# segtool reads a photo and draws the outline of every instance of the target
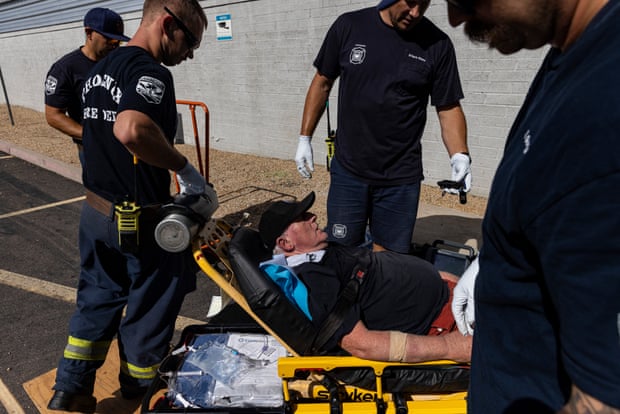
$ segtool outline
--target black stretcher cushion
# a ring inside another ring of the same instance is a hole
[[[300,355],[310,355],[311,346],[317,333],[317,329],[304,313],[293,304],[289,300],[277,285],[259,269],[259,264],[263,261],[271,259],[272,254],[263,243],[258,232],[249,228],[243,227],[236,230],[230,243],[229,249],[231,266],[240,289],[253,312],[263,321],[285,342]]]

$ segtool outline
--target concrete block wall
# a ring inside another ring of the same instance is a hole
[[[468,125],[468,141],[473,162],[473,193],[487,197],[495,171],[503,153],[505,140],[530,85],[548,48],[531,51],[522,51],[514,55],[506,56],[483,45],[472,43],[463,33],[462,27],[454,28],[449,25],[445,1],[433,1],[426,15],[449,35],[455,46],[461,79],[465,97],[462,103]],[[431,185],[438,179],[449,178],[448,159],[441,140],[438,122],[433,108],[429,108],[429,120],[423,142],[425,183]]]
[[[210,117],[209,146],[220,150],[286,159],[292,159],[295,152],[306,90],[314,73],[312,63],[328,28],[340,13],[374,5],[379,1],[355,0],[227,0],[201,1],[210,23],[194,59],[171,69],[175,79],[177,98],[203,102],[208,106]],[[504,56],[481,45],[473,45],[462,33],[462,29],[449,27],[445,1],[434,0],[426,15],[451,37],[455,45],[465,94],[463,105],[468,124],[470,149],[474,162],[474,194],[487,196],[494,172],[501,157],[506,135],[543,56],[544,50],[521,52],[511,56]],[[76,23],[0,35],[0,63],[11,104],[43,111],[43,84],[48,67],[58,58],[84,42],[81,21]],[[429,106],[429,119],[423,140],[425,184],[433,185],[438,180],[450,178],[449,160],[442,144],[434,108]],[[325,159],[325,146],[323,142],[327,130],[325,116],[317,128],[314,143],[315,161],[321,169]],[[231,14],[232,40],[217,41],[215,17],[224,14]],[[186,142],[193,142],[193,133],[188,109],[180,106]],[[126,33],[133,34],[139,23],[140,13],[125,14]],[[330,98],[331,119],[335,125],[337,106],[337,83]],[[197,109],[199,131],[204,145],[203,112]]]

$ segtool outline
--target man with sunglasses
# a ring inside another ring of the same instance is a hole
[[[65,55],[53,64],[47,74],[45,84],[45,112],[46,120],[49,125],[71,137],[78,147],[81,162],[83,161],[82,150],[82,113],[80,105],[80,97],[83,83],[88,73],[98,61],[102,59],[119,46],[121,41],[128,41],[129,37],[123,35],[124,25],[121,16],[109,9],[97,7],[88,11],[83,20],[85,36],[85,44],[79,48]]]
[[[335,155],[330,164],[331,179],[327,203],[328,229],[330,240],[349,245],[358,245],[364,242],[368,224],[376,251],[385,249],[402,253],[409,252],[417,213],[421,182],[423,178],[421,138],[426,124],[428,103],[435,106],[444,142],[452,169],[452,179],[463,182],[467,192],[471,186],[471,170],[466,135],[466,121],[459,101],[463,98],[454,49],[450,39],[424,15],[431,0],[382,0],[377,6],[342,14],[330,28],[314,63],[317,70],[307,92],[295,160],[300,174],[309,179],[314,168],[311,141],[335,80],[339,77],[338,110],[338,130],[335,142]]]
[[[454,27],[464,23],[464,31],[473,41],[483,42],[507,55],[522,50],[551,46],[530,88],[523,105],[508,135],[503,158],[495,175],[483,224],[483,240],[476,283],[463,279],[475,299],[475,327],[468,412],[475,414],[514,413],[620,413],[620,221],[618,213],[620,202],[620,138],[620,90],[618,79],[620,64],[620,0],[448,0],[449,21]]]
[[[193,57],[207,24],[206,15],[197,0],[145,0],[141,24],[128,44],[99,62],[91,71],[82,88],[84,163],[83,181],[87,193],[80,224],[81,271],[77,295],[77,307],[69,326],[69,339],[57,371],[55,392],[47,407],[53,410],[95,412],[96,400],[93,394],[96,371],[103,363],[112,340],[117,335],[120,356],[120,393],[124,399],[140,398],[156,376],[159,364],[167,352],[177,316],[185,295],[195,289],[197,268],[189,250],[178,253],[169,253],[160,248],[154,239],[154,229],[158,223],[161,204],[172,202],[170,170],[176,172],[183,195],[202,195],[208,190],[203,177],[173,145],[177,124],[176,99],[171,71],[164,66],[173,66]],[[128,229],[118,223],[136,223]]]

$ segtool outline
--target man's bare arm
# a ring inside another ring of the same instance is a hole
[[[53,107],[45,104],[45,115],[47,123],[52,127],[62,132],[67,135],[81,140],[82,136],[82,126],[67,115],[65,109]]]
[[[570,399],[566,405],[557,413],[560,414],[620,414],[620,409],[608,406],[597,399],[587,394],[574,385],[573,385]]]
[[[460,332],[456,331],[440,336],[430,336],[406,334],[406,345],[403,362],[420,362],[445,359],[463,362],[469,362],[471,358],[472,336],[463,336]],[[341,341],[341,347],[352,355],[360,358],[381,361],[390,361],[390,331],[380,331],[368,330],[360,320],[354,327],[351,332],[344,336]]]
[[[328,78],[316,72],[309,87],[305,101],[300,135],[312,136],[321,117],[325,109],[325,105],[330,93],[334,80]]]
[[[451,156],[460,152],[469,152],[467,142],[467,129],[465,117],[461,106],[457,104],[452,106],[437,108],[437,113],[440,125],[442,139],[450,157]]]
[[[160,127],[147,115],[138,111],[130,110],[125,110],[118,114],[113,130],[116,138],[141,160],[151,165],[170,170],[177,171],[184,167],[187,162],[184,156],[169,143]]]

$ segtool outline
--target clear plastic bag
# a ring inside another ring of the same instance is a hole
[[[185,362],[210,375],[217,381],[226,385],[232,387],[251,370],[263,367],[267,365],[270,361],[252,359],[240,353],[227,345],[216,342],[211,342],[202,346],[187,356]]]
[[[256,334],[232,334],[202,335],[190,346],[174,351],[185,355],[178,371],[166,373],[168,377],[168,398],[178,406],[187,407],[277,407],[283,403],[281,382],[277,374],[277,359],[282,356],[286,356],[286,351],[272,336]]]

